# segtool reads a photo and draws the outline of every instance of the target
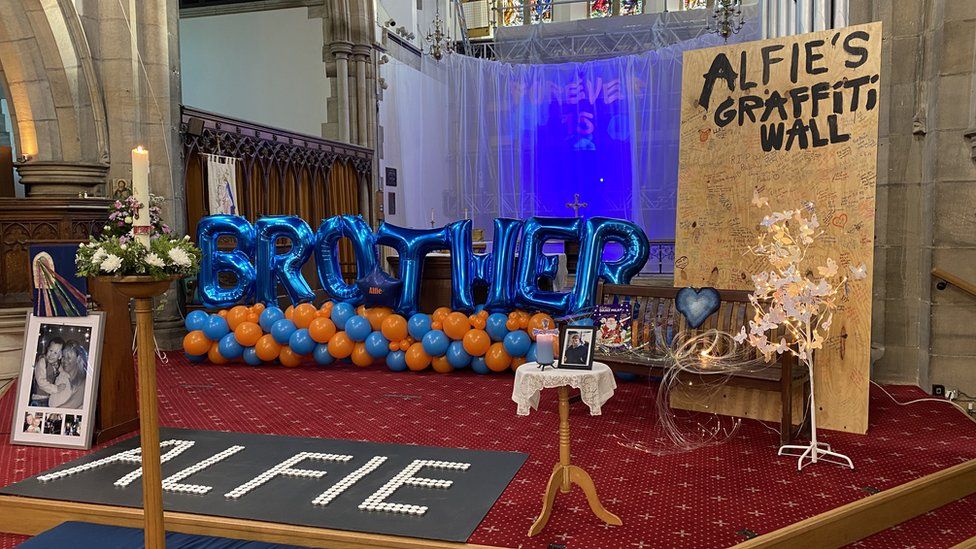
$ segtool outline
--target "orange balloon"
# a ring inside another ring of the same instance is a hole
[[[279,360],[284,367],[297,367],[303,362],[303,356],[296,353],[286,346],[281,349],[279,356]]]
[[[337,359],[343,359],[349,357],[352,353],[354,349],[354,343],[344,331],[338,331],[328,342],[328,352]]]
[[[227,317],[228,311],[224,309],[222,309],[217,312],[217,313],[219,317],[225,318]]]
[[[485,355],[485,364],[491,371],[500,372],[508,369],[511,363],[511,357],[505,350],[503,342],[497,342],[492,344]]]
[[[518,329],[519,327],[519,323],[517,318],[514,318],[510,317],[506,322],[506,327],[509,331],[513,331]]]
[[[473,315],[473,317],[469,319],[472,327],[475,329],[483,330],[486,325],[486,318],[480,317],[482,316]]]
[[[444,333],[453,340],[462,340],[463,336],[472,328],[468,318],[464,313],[458,312],[452,312],[442,321]]]
[[[209,361],[214,364],[224,364],[229,361],[219,353],[219,346],[218,342],[214,342],[208,351],[207,354]]]
[[[391,351],[395,351],[400,350],[400,346],[399,342],[393,342],[391,341],[388,346],[389,350]]]
[[[407,351],[413,343],[413,342],[410,341],[406,339],[399,341],[399,349],[402,351]]]
[[[511,361],[511,368],[514,372],[518,367],[527,362],[525,358],[523,357],[513,357]]]
[[[381,330],[383,320],[387,317],[392,314],[392,309],[385,307],[377,307],[375,308],[367,309],[366,313],[366,317],[374,331]]]
[[[359,305],[361,306],[357,307],[356,312],[359,316],[364,316],[365,318],[366,310],[365,305]]]
[[[381,331],[384,337],[391,341],[398,341],[406,338],[408,334],[407,323],[406,319],[402,316],[397,314],[390,314],[383,319],[381,323]]]
[[[254,346],[262,336],[263,332],[259,325],[255,322],[248,321],[239,324],[236,330],[234,330],[235,338],[240,345],[247,347]]]
[[[258,323],[260,318],[260,314],[252,311],[248,314],[246,321],[246,322],[257,323]]]
[[[442,322],[438,321],[433,321],[431,324],[431,329],[434,330],[440,330],[444,327],[443,326]]]
[[[550,315],[543,313],[538,313],[531,316],[528,322],[526,329],[530,338],[534,341],[536,337],[533,330],[541,330],[547,327],[550,329],[555,329],[555,323]]]
[[[186,352],[191,355],[202,355],[208,353],[211,347],[211,341],[207,338],[202,330],[196,330],[190,332],[184,336],[183,343],[183,347]]]
[[[336,333],[336,326],[330,318],[319,317],[312,320],[308,327],[309,334],[312,339],[318,343],[327,343]]]
[[[294,308],[291,304],[285,309],[284,314],[286,319],[291,320],[293,319]]]
[[[356,342],[354,348],[351,354],[351,360],[356,366],[365,367],[372,365],[375,359],[366,352],[365,342]]]
[[[311,303],[302,303],[295,307],[293,312],[292,319],[298,329],[308,328],[311,322],[316,316],[317,309]]]
[[[271,361],[277,358],[281,351],[281,345],[275,341],[271,334],[265,334],[260,337],[255,345],[255,351],[257,356],[263,361]]]
[[[489,311],[483,309],[477,313],[478,318],[487,319],[490,315]]]
[[[251,306],[251,312],[255,313],[259,315],[263,312],[266,308],[265,304],[258,302]]]
[[[453,311],[448,307],[439,307],[432,313],[431,317],[432,321],[437,322],[441,322]]]
[[[518,328],[523,330],[527,329],[531,317],[527,313],[518,317]]]
[[[423,344],[418,342],[409,347],[406,352],[405,357],[408,368],[413,371],[420,371],[426,368],[431,362],[431,357],[424,351]]]
[[[330,300],[324,302],[321,306],[321,310],[324,310],[330,313],[331,313],[332,310],[334,306],[334,302]]]
[[[454,370],[453,366],[447,360],[446,356],[440,356],[432,358],[432,366],[435,372],[440,373],[449,373]]]
[[[230,309],[226,317],[226,320],[231,331],[234,331],[239,324],[246,321],[250,312],[248,308],[242,305],[238,305]]]
[[[484,330],[474,329],[469,331],[462,337],[462,344],[465,351],[472,356],[482,356],[488,351],[491,344],[490,338]]]

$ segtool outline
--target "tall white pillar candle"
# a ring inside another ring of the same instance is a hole
[[[137,216],[133,216],[132,233],[136,240],[148,249],[150,244],[150,236],[151,226],[149,210],[150,206],[149,177],[149,154],[147,150],[140,146],[132,150],[131,160],[132,166],[132,181],[133,197],[142,205]]]

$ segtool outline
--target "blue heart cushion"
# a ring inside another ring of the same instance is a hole
[[[698,289],[690,287],[680,289],[675,298],[676,308],[685,318],[689,328],[694,329],[702,325],[707,318],[719,310],[721,303],[719,292],[715,288],[707,287]]]

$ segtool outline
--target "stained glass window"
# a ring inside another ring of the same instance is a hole
[[[523,25],[523,13],[522,0],[505,0],[499,3],[503,5],[503,8],[500,12],[501,26],[508,26]]]
[[[643,4],[642,0],[621,0],[621,13],[624,15],[636,15],[642,13]]]
[[[589,15],[591,18],[598,17],[606,17],[611,15],[612,5],[612,0],[590,0],[589,7]]]
[[[552,0],[534,0],[531,13],[532,23],[545,22],[552,22]]]

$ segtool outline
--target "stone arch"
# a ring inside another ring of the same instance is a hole
[[[103,96],[83,27],[72,0],[8,0],[15,8],[6,10],[0,21],[0,81],[7,95],[17,150],[30,158],[17,166],[29,194],[76,194],[83,191],[90,192],[104,183],[108,165],[108,134]]]

